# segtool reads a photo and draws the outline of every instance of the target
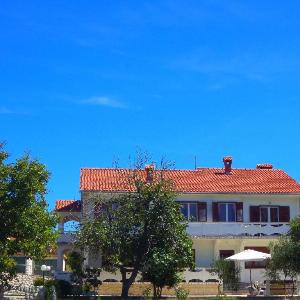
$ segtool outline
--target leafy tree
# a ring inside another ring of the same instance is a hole
[[[55,243],[56,235],[54,229],[58,220],[55,215],[48,212],[45,197],[47,191],[46,186],[49,177],[49,173],[43,164],[36,160],[32,160],[29,155],[25,155],[14,162],[8,163],[6,162],[9,157],[8,153],[4,150],[4,146],[2,143],[0,146],[0,247],[0,295],[7,287],[7,280],[13,276],[15,271],[14,265],[10,257],[16,253],[21,252],[33,258],[41,259]]]
[[[274,280],[280,280],[281,276],[284,275],[284,285],[286,279],[289,278],[294,281],[294,280],[300,273],[300,263],[299,259],[300,255],[300,218],[298,217],[290,221],[290,230],[287,235],[283,236],[275,243],[270,243],[271,254],[271,258],[267,264],[266,271],[268,277]]]
[[[143,173],[136,169],[131,174],[124,174],[133,192],[128,192],[109,199],[102,199],[102,213],[94,220],[86,219],[83,223],[78,236],[79,245],[84,249],[97,253],[102,253],[102,266],[105,270],[112,271],[120,270],[122,277],[122,297],[126,298],[131,285],[135,280],[139,272],[145,272],[152,276],[151,279],[157,288],[166,285],[172,285],[173,275],[181,269],[190,265],[192,258],[191,241],[186,232],[187,224],[180,212],[180,207],[175,201],[176,196],[171,182],[164,178],[164,171],[151,173],[147,181],[144,177]],[[154,276],[154,268],[158,270],[160,262],[164,264],[169,277],[163,282],[162,274],[164,270],[160,270],[160,277],[158,281]],[[150,264],[154,263],[152,270]]]
[[[271,279],[276,280],[280,278],[280,274],[284,274],[285,281],[288,277],[292,279],[296,277],[297,273],[299,272],[298,267],[299,262],[298,262],[300,254],[300,248],[298,244],[290,239],[288,236],[283,236],[278,242],[270,244],[271,254],[271,258],[267,264],[266,268],[267,274]]]
[[[177,285],[182,279],[179,272],[188,267],[193,267],[193,263],[192,242],[186,231],[186,222],[183,216],[180,212],[180,205],[174,201],[174,197],[155,197],[152,202],[148,214],[149,223],[148,224],[149,232],[151,232],[151,248],[150,248],[146,258],[143,270],[144,276],[153,284],[154,298],[160,298],[162,290],[163,286],[173,287]]]
[[[214,275],[217,275],[226,287],[231,289],[238,290],[239,284],[239,280],[240,270],[238,266],[232,261],[228,261],[223,259],[217,259],[219,260],[215,260],[212,266],[210,273]],[[219,294],[220,292],[220,286],[219,288]]]

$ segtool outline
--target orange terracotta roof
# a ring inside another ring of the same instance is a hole
[[[283,170],[265,168],[253,169],[232,169],[231,174],[225,174],[223,168],[199,168],[195,170],[170,170],[164,171],[164,176],[174,183],[177,192],[196,193],[231,193],[288,194],[300,194],[300,184],[288,175]],[[133,190],[133,188],[128,182],[127,177],[133,172],[128,169],[94,168],[82,168],[80,176],[80,191],[87,191],[119,192]],[[140,170],[136,172],[143,178],[147,178],[145,170]],[[158,174],[158,169],[153,172]]]
[[[55,204],[55,211],[58,212],[80,212],[81,210],[81,201],[79,200],[57,200]]]

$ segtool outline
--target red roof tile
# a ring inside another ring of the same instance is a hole
[[[177,192],[196,193],[257,193],[261,194],[272,193],[284,194],[288,193],[295,194],[300,194],[300,185],[292,178],[283,171],[276,169],[232,169],[231,174],[225,174],[223,168],[201,168],[194,170],[171,170],[163,171],[165,177],[173,181]],[[90,168],[82,168],[80,176],[80,190],[93,191],[117,192],[133,190],[133,188],[128,182],[127,178],[131,171],[128,169]],[[146,177],[146,171],[140,170],[136,172],[145,179]],[[160,172],[156,169],[155,173]]]
[[[57,200],[55,204],[55,211],[58,212],[80,212],[81,210],[81,201],[79,200]]]

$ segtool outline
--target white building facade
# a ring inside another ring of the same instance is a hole
[[[252,169],[232,169],[232,157],[223,157],[223,168],[201,168],[194,170],[166,170],[166,177],[174,182],[178,194],[177,201],[181,203],[181,211],[189,221],[188,232],[192,238],[196,269],[192,270],[186,270],[184,274],[186,281],[211,281],[216,279],[209,271],[215,259],[224,258],[249,248],[268,253],[270,242],[275,242],[279,236],[288,232],[289,228],[288,224],[291,219],[299,216],[300,198],[300,185],[282,170],[273,169],[272,165],[266,164],[259,165]],[[58,241],[58,271],[65,271],[64,254],[73,250],[74,232],[64,232],[64,222],[71,220],[79,221],[86,217],[91,217],[91,213],[96,209],[98,197],[109,197],[113,194],[124,192],[129,189],[121,178],[126,176],[127,169],[81,169],[80,183],[81,197],[80,201],[60,200],[56,202],[56,210],[61,217],[60,229],[62,233]],[[249,282],[249,273],[248,268],[252,267],[252,279],[261,281],[265,279],[264,263],[259,263],[240,263],[241,273],[241,282]],[[101,263],[101,258],[87,257],[86,264],[91,266]],[[121,280],[118,274],[102,273],[102,280],[109,279]],[[150,172],[157,172],[149,167],[142,171],[146,181]]]

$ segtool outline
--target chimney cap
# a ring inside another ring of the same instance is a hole
[[[155,165],[153,163],[151,164],[145,165],[145,170],[148,171],[149,170],[150,171],[155,169]]]
[[[223,161],[232,161],[232,156],[224,156],[223,159]]]
[[[232,157],[230,156],[225,156],[223,157],[224,169],[224,173],[227,174],[231,174],[232,168]]]
[[[273,165],[272,164],[268,164],[267,163],[263,164],[257,164],[256,167],[258,169],[273,169]]]

